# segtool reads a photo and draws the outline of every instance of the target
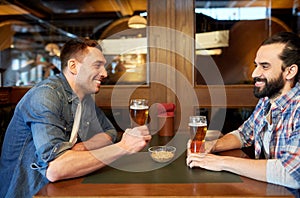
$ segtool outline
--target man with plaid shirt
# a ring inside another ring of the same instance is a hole
[[[236,130],[229,133],[217,140],[211,151],[212,153],[231,149],[246,147],[254,145],[255,151],[255,159],[248,159],[210,154],[204,155],[206,156],[188,153],[187,162],[188,167],[199,167],[216,171],[228,171],[254,179],[284,186],[294,190],[293,191],[299,194],[300,184],[300,100],[299,65],[300,67],[300,39],[298,35],[291,32],[280,32],[264,41],[258,50],[254,62],[256,67],[252,74],[254,81],[254,95],[260,99],[255,109],[250,117]]]

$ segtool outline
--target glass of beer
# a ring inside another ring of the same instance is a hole
[[[130,104],[130,111],[131,127],[133,128],[137,126],[141,126],[147,124],[148,120],[148,114],[149,110],[148,101],[147,99],[131,99]]]
[[[205,138],[207,130],[207,120],[205,116],[190,116],[189,122],[190,134],[191,143],[190,146],[191,153],[204,153],[205,151]]]

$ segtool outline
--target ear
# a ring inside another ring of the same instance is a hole
[[[292,64],[292,65],[286,68],[286,72],[287,72],[286,76],[286,80],[290,80],[292,79],[297,75],[299,67],[298,69],[298,65],[294,64]]]
[[[69,61],[68,59],[68,64],[67,65],[68,69],[72,74],[76,75],[77,73],[76,60],[74,59],[70,59]]]

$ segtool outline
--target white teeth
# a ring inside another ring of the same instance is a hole
[[[97,80],[94,81],[97,82],[99,84],[101,84],[101,81]]]
[[[260,86],[264,85],[264,82],[256,82],[255,84],[256,86]]]

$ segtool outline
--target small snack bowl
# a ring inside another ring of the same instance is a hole
[[[168,162],[174,158],[175,154],[176,148],[172,146],[152,146],[154,147],[150,147],[148,150],[152,159],[157,162],[162,163]]]

